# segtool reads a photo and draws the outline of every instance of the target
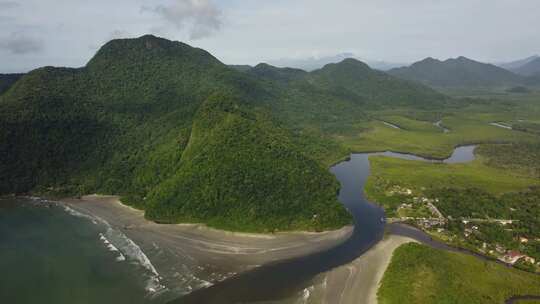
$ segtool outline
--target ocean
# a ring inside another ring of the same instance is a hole
[[[168,289],[160,283],[160,278],[153,266],[138,246],[119,231],[113,229],[105,222],[89,217],[60,204],[39,199],[1,198],[0,203],[0,303],[15,303],[19,304],[32,303],[78,304],[95,303],[130,303],[163,303]]]

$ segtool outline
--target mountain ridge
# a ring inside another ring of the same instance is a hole
[[[20,73],[15,73],[13,74],[0,74],[0,95],[7,91],[7,90],[21,78],[26,74]]]
[[[45,67],[29,72],[0,97],[0,154],[8,156],[0,160],[0,193],[32,193],[63,196],[102,193],[121,195],[123,202],[144,210],[147,217],[158,222],[197,222],[221,229],[260,232],[283,230],[305,230],[316,231],[339,228],[350,223],[351,217],[337,200],[338,182],[327,169],[329,165],[350,152],[332,138],[350,132],[354,123],[367,117],[365,111],[371,108],[408,106],[420,108],[436,108],[447,101],[446,97],[424,86],[397,79],[353,59],[326,66],[312,73],[262,64],[243,72],[224,64],[204,50],[150,35],[132,39],[117,39],[106,43],[81,69]]]
[[[425,86],[397,78],[384,72],[373,70],[365,63],[355,59],[349,58],[339,63],[333,64],[329,64],[320,69],[310,73],[310,80],[318,82],[322,86],[336,86],[347,90],[361,97],[374,104],[399,105],[421,105],[425,107],[436,106],[447,101],[446,97],[439,93]]]
[[[75,69],[46,67],[31,71],[0,97],[0,154],[7,155],[0,160],[0,193],[32,193],[58,195],[79,195],[91,193],[119,194],[124,202],[144,210],[147,217],[158,222],[201,222],[220,229],[261,232],[280,230],[322,230],[339,228],[350,223],[351,217],[336,198],[338,184],[332,174],[300,146],[290,132],[278,125],[266,106],[268,96],[261,85],[248,75],[227,67],[205,51],[152,36],[145,36],[135,39],[114,40],[102,47],[85,67]],[[298,174],[285,176],[285,171]]]
[[[512,69],[513,72],[520,75],[530,77],[536,77],[540,76],[540,57],[538,57],[516,68]]]
[[[521,59],[509,62],[497,64],[499,66],[508,70],[512,71],[515,69],[519,68],[533,60],[540,58],[540,56],[538,55],[533,55],[522,59]]]
[[[270,60],[269,64],[279,67],[289,67],[301,69],[310,72],[321,68],[328,64],[333,63],[338,63],[348,58],[352,58],[360,60],[355,54],[350,52],[343,52],[332,56],[317,57],[305,58],[299,58],[295,59],[291,58],[284,58],[276,60]],[[366,62],[371,68],[379,70],[384,71],[397,67],[404,65],[403,63],[389,62],[384,61],[380,60],[361,60]]]
[[[484,87],[508,86],[523,83],[524,78],[502,68],[491,64],[483,63],[462,56],[455,58],[450,58],[443,61],[429,57],[425,59],[412,64],[411,66],[393,69],[387,72],[391,75],[401,78],[422,83],[435,87],[469,87],[473,86]]]

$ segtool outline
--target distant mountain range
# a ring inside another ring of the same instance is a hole
[[[319,95],[325,92],[326,96],[321,98],[340,99],[335,102],[347,102],[351,104],[342,113],[335,113],[335,116],[344,117],[348,116],[346,112],[350,111],[354,112],[360,104],[363,109],[393,106],[405,106],[435,108],[440,106],[447,101],[447,97],[423,85],[401,80],[384,72],[372,69],[365,63],[353,58],[349,58],[340,62],[328,64],[321,68],[310,72],[306,72],[300,69],[275,67],[267,64],[260,64],[246,72],[276,84],[282,84],[278,92],[292,91],[289,95],[297,94],[302,91],[306,97],[299,98],[317,99],[322,97],[308,97],[319,91]],[[336,104],[326,103],[326,105],[320,105],[316,107],[309,105],[304,106],[304,112],[311,113],[318,110],[328,114],[334,113]]]
[[[346,52],[332,56],[304,58],[295,59],[291,58],[285,58],[277,60],[272,60],[268,63],[277,67],[288,67],[301,69],[307,71],[313,71],[321,68],[328,64],[337,63],[349,58],[360,60],[355,54]],[[401,63],[397,63],[375,60],[364,60],[371,68],[384,71],[388,70],[392,68],[399,67],[406,64]]]
[[[538,58],[533,59],[522,65],[511,69],[514,73],[524,76],[540,76],[540,57],[536,57]]]
[[[540,58],[540,56],[536,55],[531,56],[526,58],[513,61],[504,63],[502,63],[496,64],[499,66],[510,71],[513,71],[520,68],[533,61]]]
[[[459,57],[454,59],[449,59],[442,61],[432,58],[426,58],[407,67],[396,68],[388,71],[389,74],[400,78],[418,82],[434,87],[506,87],[518,85],[530,85],[539,84],[536,79],[523,76],[498,66],[492,64],[484,63],[472,60],[465,57]],[[533,64],[535,60],[524,63],[520,68]],[[510,66],[519,66],[515,63]]]

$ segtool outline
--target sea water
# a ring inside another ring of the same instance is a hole
[[[62,205],[37,199],[0,198],[0,303],[53,303],[57,304],[68,303],[84,304],[89,303],[163,303],[163,298],[158,295],[167,288],[160,284],[157,272],[135,243],[103,222],[79,213]]]

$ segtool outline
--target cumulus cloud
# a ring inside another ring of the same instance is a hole
[[[38,53],[44,49],[44,44],[42,40],[32,37],[22,33],[14,32],[10,36],[0,39],[0,48],[9,52],[13,54],[19,54]]]
[[[88,49],[94,51],[98,49],[106,43],[112,40],[117,39],[122,39],[135,37],[131,33],[125,30],[117,29],[116,29],[111,32],[108,33],[104,38],[99,41],[99,43],[93,43],[88,45]]]
[[[20,6],[20,3],[13,1],[0,1],[0,8],[1,10],[8,9],[16,8]]]
[[[124,30],[116,29],[110,33],[106,39],[106,41],[117,39],[128,38],[132,36],[128,31]]]
[[[186,30],[189,34],[191,39],[198,39],[210,36],[216,32],[219,31],[223,23],[222,18],[222,11],[209,0],[176,0],[168,5],[159,5],[151,7],[145,6],[141,7],[143,12],[151,12],[158,15],[168,23],[173,25],[180,30]]]

